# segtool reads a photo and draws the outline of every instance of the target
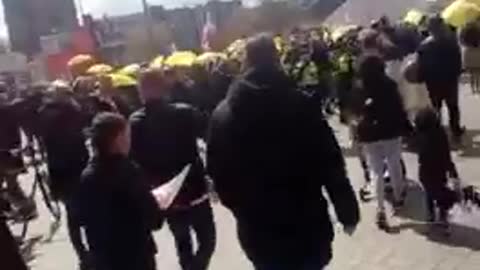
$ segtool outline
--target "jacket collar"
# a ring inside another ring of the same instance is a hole
[[[166,100],[159,98],[160,99],[155,99],[145,102],[145,108],[147,112],[153,112],[161,110],[167,107],[168,106],[168,102],[167,104]]]
[[[93,157],[92,162],[95,163],[100,163],[104,164],[107,163],[109,164],[120,163],[128,160],[128,157],[124,155],[120,154],[100,154],[96,153]]]

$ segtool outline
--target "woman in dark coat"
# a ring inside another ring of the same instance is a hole
[[[84,171],[78,200],[81,219],[86,230],[87,240],[96,270],[154,270],[156,249],[152,234],[158,211],[156,202],[148,187],[146,186],[138,169],[128,158],[130,147],[130,129],[126,121],[121,115],[109,113],[102,113],[94,119],[91,133],[95,156]]]
[[[411,128],[399,94],[397,85],[385,72],[385,64],[383,59],[376,54],[370,53],[362,56],[359,60],[359,87],[355,91],[352,107],[357,119],[355,124],[357,139],[361,144],[374,180],[377,184],[377,199],[378,205],[377,224],[380,229],[384,230],[389,228],[385,212],[384,175],[385,163],[387,165],[395,195],[394,207],[398,209],[403,205],[405,184],[402,172],[402,146],[401,137],[408,134]]]

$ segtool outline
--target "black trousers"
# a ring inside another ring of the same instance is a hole
[[[134,256],[133,254],[129,255],[125,255],[125,258],[121,259],[118,258],[119,254],[117,257],[105,259],[106,258],[99,259],[98,257],[94,262],[94,267],[90,268],[96,270],[156,270],[155,254],[151,253],[152,254],[142,254],[139,256]]]
[[[249,248],[244,245],[242,245],[245,252],[254,266],[254,270],[322,270],[328,265],[332,258],[332,249],[330,243],[320,243],[314,254],[308,255],[304,254],[300,257],[296,257],[296,255],[292,254],[289,256],[288,254],[281,258],[273,258],[271,257],[265,258],[257,256],[251,256],[252,251],[247,249]],[[277,245],[284,246],[285,249],[290,249],[286,243],[277,242]]]
[[[63,199],[66,211],[66,219],[69,239],[76,254],[79,261],[80,265],[85,265],[90,263],[89,253],[82,239],[82,235],[81,230],[82,227],[79,219],[77,210],[75,206],[75,202],[73,198]]]
[[[173,210],[168,214],[167,221],[169,227],[173,234],[175,241],[179,262],[183,270],[207,270],[216,245],[216,230],[214,222],[213,212],[209,200],[199,205],[183,210]],[[196,252],[193,249],[191,231],[195,232],[198,248]]]
[[[27,270],[27,267],[19,251],[18,246],[7,225],[5,220],[0,217],[0,249],[1,265],[1,269],[10,270]]]
[[[306,261],[301,265],[289,265],[282,263],[259,263],[253,262],[254,264],[255,270],[323,270],[328,264],[331,259],[331,249],[329,250],[322,250],[325,256],[316,258],[310,261]]]
[[[323,264],[317,263],[319,264],[315,264],[303,266],[294,266],[288,267],[284,265],[277,265],[273,264],[271,265],[267,265],[255,266],[255,270],[323,270],[326,266],[327,265]]]
[[[450,82],[444,83],[427,83],[427,87],[433,106],[441,116],[441,110],[444,102],[446,104],[449,115],[449,123],[451,131],[454,135],[460,135],[461,131],[461,116],[459,104],[459,93],[458,80]]]
[[[424,187],[427,210],[428,217],[435,219],[437,210],[438,210],[440,220],[446,220],[448,212],[453,206],[457,200],[457,194],[447,186],[448,180],[445,173],[440,173],[420,168],[420,181]]]
[[[311,225],[305,226],[305,230],[299,231],[292,233],[285,228],[277,231],[278,227],[274,223],[266,225],[263,221],[259,227],[256,218],[249,218],[245,219],[237,215],[237,232],[240,245],[247,257],[253,265],[255,270],[322,270],[329,264],[332,258],[332,243],[326,240],[328,232],[327,231],[328,225],[324,224]]]

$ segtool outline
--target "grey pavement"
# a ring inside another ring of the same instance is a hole
[[[405,157],[408,169],[408,175],[412,182],[403,216],[392,220],[399,230],[398,234],[389,234],[378,231],[374,223],[376,202],[362,204],[362,221],[355,235],[351,237],[345,235],[339,226],[334,244],[334,258],[328,269],[335,270],[374,270],[378,269],[401,270],[476,270],[480,268],[480,210],[473,209],[470,213],[458,208],[452,212],[452,235],[448,238],[429,230],[423,221],[424,217],[423,194],[416,181],[417,168],[415,155],[407,153]],[[50,219],[44,207],[39,202],[41,215],[39,219],[32,223],[32,227],[29,233],[30,247],[26,252],[32,270],[73,270],[76,266],[75,256],[68,242],[65,226],[62,226],[51,242],[46,243],[40,239],[48,234]],[[462,93],[462,106],[464,121],[469,130],[464,143],[464,150],[453,152],[463,180],[480,187],[480,99],[471,95],[465,88]],[[210,270],[234,270],[253,269],[239,247],[235,231],[235,223],[229,212],[220,206],[215,205],[215,216],[218,233],[218,242]],[[178,266],[172,237],[167,226],[154,235],[159,248],[157,259],[159,269],[178,270]],[[356,189],[361,186],[363,178],[358,159],[346,151],[346,156],[349,174]],[[346,146],[347,130],[333,120],[332,124],[342,144]],[[27,176],[24,181],[29,181]]]

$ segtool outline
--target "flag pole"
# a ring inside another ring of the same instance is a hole
[[[147,34],[147,41],[149,42],[149,46],[151,49],[150,54],[151,52],[152,56],[156,53],[153,51],[154,39],[153,34],[153,30],[152,19],[150,9],[147,0],[141,0],[142,2],[144,17]]]

